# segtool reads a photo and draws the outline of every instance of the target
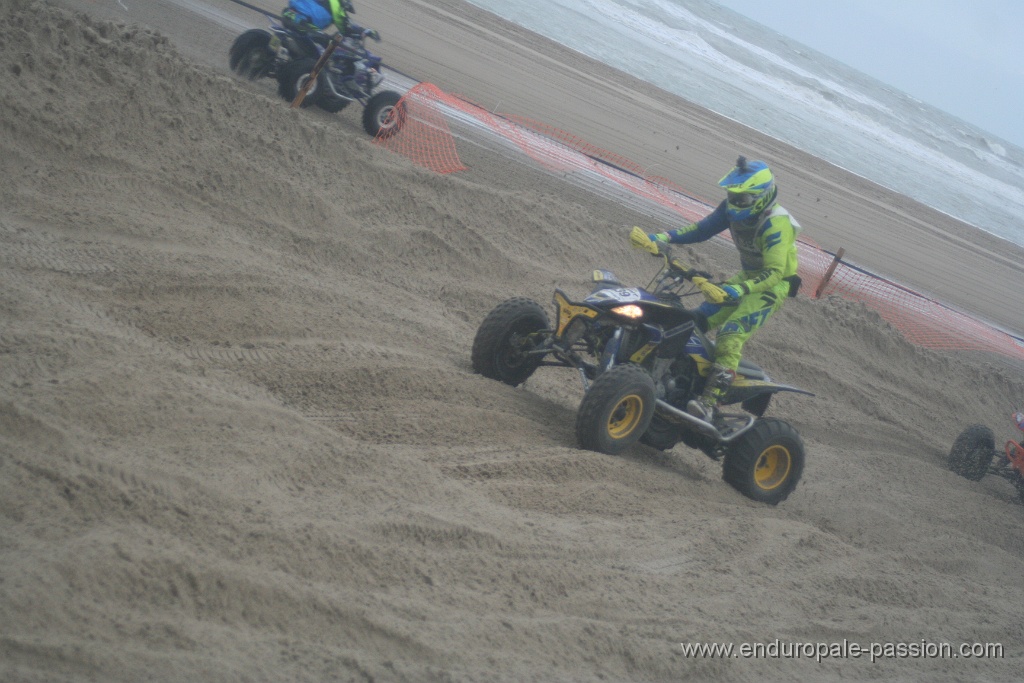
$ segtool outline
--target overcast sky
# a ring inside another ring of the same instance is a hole
[[[772,0],[714,0],[714,1],[962,119],[1024,148],[1024,0]]]

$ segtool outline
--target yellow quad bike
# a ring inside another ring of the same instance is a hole
[[[714,342],[707,337],[706,318],[681,302],[682,297],[700,292],[710,301],[725,295],[716,285],[672,256],[670,245],[652,241],[637,227],[631,236],[632,245],[661,258],[662,267],[646,288],[626,287],[608,270],[594,270],[592,292],[577,302],[557,288],[554,294],[555,325],[536,301],[519,297],[506,300],[489,313],[478,328],[471,352],[474,372],[516,387],[542,366],[567,367],[578,370],[585,391],[576,419],[576,436],[581,448],[614,455],[639,442],[664,451],[681,442],[723,463],[723,479],[744,495],[767,504],[778,504],[794,490],[804,470],[805,450],[799,433],[784,420],[763,417],[773,395],[780,392],[812,393],[772,381],[761,368],[745,360],[720,405],[741,408],[735,412],[718,411],[709,423],[686,412],[687,402],[701,394],[713,358]]]

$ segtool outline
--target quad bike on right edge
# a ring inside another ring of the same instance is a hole
[[[631,245],[661,258],[662,268],[646,288],[626,287],[609,271],[595,270],[591,294],[576,302],[559,289],[554,292],[555,324],[551,324],[545,310],[533,300],[519,297],[506,300],[489,313],[478,328],[472,348],[472,366],[476,373],[517,387],[542,366],[567,367],[578,371],[585,391],[576,418],[575,433],[581,448],[614,455],[639,442],[664,451],[681,442],[723,463],[723,479],[750,499],[773,505],[783,501],[795,489],[804,469],[805,453],[801,436],[787,421],[763,417],[773,395],[780,392],[811,393],[772,381],[759,366],[744,360],[720,405],[743,408],[739,411],[718,410],[709,423],[686,412],[687,401],[701,395],[713,357],[714,342],[707,337],[706,319],[695,310],[685,307],[681,299],[710,285],[706,276],[673,258],[669,244],[652,241],[637,227],[630,238]]]
[[[1006,479],[1014,484],[1022,503],[1024,503],[1024,447],[1021,442],[1010,439],[1006,441],[1003,453],[996,453],[993,431],[984,424],[975,424],[967,427],[960,433],[954,442],[947,461],[949,468],[954,472],[972,481],[979,481],[987,474],[992,474]],[[1015,409],[1012,418],[1019,429],[1024,433],[1024,411]]]

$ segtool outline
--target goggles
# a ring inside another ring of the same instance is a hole
[[[736,193],[731,192],[727,193],[727,202],[735,207],[743,209],[753,206],[756,202],[757,198],[754,194],[746,193]]]

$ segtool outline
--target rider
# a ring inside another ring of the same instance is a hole
[[[354,14],[355,10],[350,0],[289,0],[289,5],[282,13],[283,20],[297,30],[311,34],[314,41],[325,45],[329,38],[322,31],[332,25],[336,27],[339,34],[344,40],[341,44],[349,49],[354,48],[350,39],[358,39],[365,36],[379,42],[381,38],[377,30],[367,29],[349,21],[348,14]]]
[[[707,317],[709,328],[718,328],[713,361],[701,396],[688,402],[688,413],[710,422],[718,402],[732,384],[741,359],[744,344],[783,304],[786,297],[795,296],[800,284],[795,237],[801,227],[788,212],[776,203],[777,190],[772,173],[764,162],[747,160],[740,155],[735,166],[719,183],[728,195],[714,211],[697,222],[676,230],[649,235],[650,239],[664,242],[688,244],[704,241],[728,229],[740,255],[742,270],[719,286],[726,300],[720,304],[704,303],[699,310]]]
[[[355,13],[351,0],[289,0],[288,6],[282,13],[282,17],[293,24],[301,30],[321,31],[333,24],[342,36],[346,36],[349,28],[348,13]]]

